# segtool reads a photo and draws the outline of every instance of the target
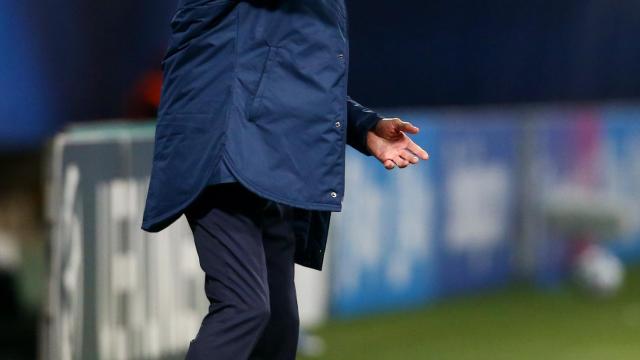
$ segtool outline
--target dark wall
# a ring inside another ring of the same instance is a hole
[[[67,122],[122,116],[128,94],[145,71],[159,67],[169,30],[168,22],[175,6],[175,0],[75,0],[54,1],[46,0],[27,0],[23,1],[0,2],[0,47],[4,51],[0,58],[0,151],[38,146]]]
[[[169,30],[168,22],[175,5],[175,0],[71,0],[61,1],[31,0],[41,3],[32,9],[33,16],[37,17],[41,42],[44,46],[52,86],[62,112],[67,119],[78,120],[122,116],[127,94],[133,85],[147,69],[159,68]]]
[[[396,1],[346,0],[350,9],[352,49],[350,92],[357,99],[372,106],[437,105],[554,101],[564,100],[577,101],[637,97],[640,93],[640,2],[633,0],[542,0],[482,1],[460,0],[408,0]],[[8,20],[1,23],[0,46],[11,51],[1,59],[0,109],[5,116],[0,127],[0,149],[6,140],[37,142],[66,122],[120,116],[124,115],[126,98],[136,82],[150,69],[157,69],[164,50],[169,29],[168,22],[175,8],[176,0],[70,0],[63,1],[30,0],[22,2],[8,2],[0,7]],[[10,121],[20,120],[21,127],[13,126]]]
[[[591,100],[638,97],[640,90],[640,2],[632,0],[609,1],[599,0],[514,0],[510,1],[430,0],[376,1],[349,0],[352,39],[351,94],[365,103],[388,106],[498,103],[565,100]]]

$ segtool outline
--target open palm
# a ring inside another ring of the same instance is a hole
[[[403,169],[411,164],[416,164],[421,160],[428,160],[429,156],[427,152],[411,140],[407,134],[417,134],[420,130],[411,124],[396,118],[391,118],[379,121],[375,128],[367,133],[367,145],[371,153],[384,165],[386,169],[391,170],[397,166]]]

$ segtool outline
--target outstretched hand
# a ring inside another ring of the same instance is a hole
[[[410,123],[397,118],[381,119],[373,130],[369,131],[367,135],[367,145],[371,153],[384,165],[386,169],[391,170],[397,166],[403,169],[411,164],[416,164],[421,160],[428,160],[429,156],[428,153],[412,141],[407,134],[417,134],[420,130]]]

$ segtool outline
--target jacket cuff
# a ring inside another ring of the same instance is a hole
[[[372,155],[367,146],[367,135],[369,131],[374,129],[378,122],[384,118],[378,114],[378,113],[359,104],[349,98],[348,100],[347,139],[347,144],[365,155],[370,156]]]

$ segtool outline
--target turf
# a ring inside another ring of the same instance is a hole
[[[359,319],[335,320],[314,332],[326,341],[327,349],[322,359],[341,360],[373,359],[496,360],[525,360],[529,359],[560,360],[636,360],[640,359],[640,268],[628,269],[625,286],[618,295],[609,299],[593,299],[568,286],[564,288],[542,291],[523,286],[516,286],[491,294],[447,300],[424,309],[392,314],[377,315]]]

